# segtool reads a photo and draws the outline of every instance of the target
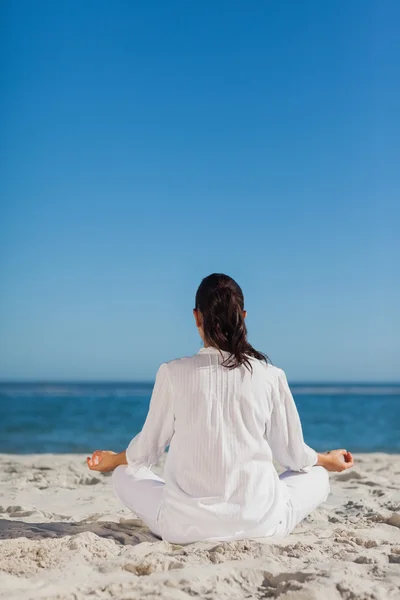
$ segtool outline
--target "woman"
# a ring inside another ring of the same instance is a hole
[[[96,451],[87,461],[90,470],[105,472],[113,470],[113,485],[117,497],[130,509],[159,537],[173,543],[184,543],[205,540],[224,541],[244,538],[287,535],[303,519],[327,498],[330,489],[328,471],[341,471],[354,465],[352,454],[343,449],[318,454],[304,442],[299,416],[283,370],[270,364],[267,356],[254,349],[247,340],[243,292],[232,278],[222,274],[213,274],[202,280],[196,294],[194,313],[195,322],[204,345],[197,354],[162,364],[158,370],[147,417],[142,430],[130,443],[125,452]],[[165,482],[149,469],[158,461],[169,444],[169,450],[165,464]],[[279,477],[273,463],[273,459],[288,469]]]

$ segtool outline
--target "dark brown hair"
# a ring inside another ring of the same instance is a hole
[[[247,340],[247,330],[243,314],[244,308],[244,297],[240,286],[229,276],[219,273],[214,273],[204,278],[201,282],[195,297],[195,309],[201,313],[203,318],[203,326],[205,341],[210,345],[220,350],[230,352],[231,356],[224,361],[223,365],[230,369],[237,367],[243,364],[252,372],[252,366],[248,356],[270,363],[268,356],[254,349]]]

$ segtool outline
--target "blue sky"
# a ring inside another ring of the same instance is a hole
[[[119,380],[153,379],[160,362],[198,351],[200,343],[191,312],[199,280],[211,272],[225,272],[237,279],[245,293],[250,341],[284,369],[291,381],[400,381],[399,197],[400,81],[399,3],[394,1],[337,3],[311,1],[255,2],[136,2],[122,1],[22,2],[9,0],[1,3],[0,51],[3,93],[0,100],[1,160],[0,196],[0,379]]]

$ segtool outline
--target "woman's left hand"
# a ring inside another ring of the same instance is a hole
[[[117,465],[116,457],[117,453],[110,451],[100,451],[96,450],[91,457],[87,457],[87,464],[90,469],[96,471],[103,472],[107,472],[111,471],[115,469]]]

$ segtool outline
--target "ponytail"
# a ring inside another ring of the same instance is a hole
[[[243,314],[244,308],[244,300],[243,293],[239,285],[231,278],[226,275],[214,273],[203,279],[197,291],[195,301],[195,307],[203,316],[203,328],[205,341],[210,345],[220,350],[229,352],[231,356],[222,363],[229,369],[235,368],[243,364],[252,372],[252,367],[249,356],[270,363],[268,356],[254,349],[247,340],[247,330]]]

